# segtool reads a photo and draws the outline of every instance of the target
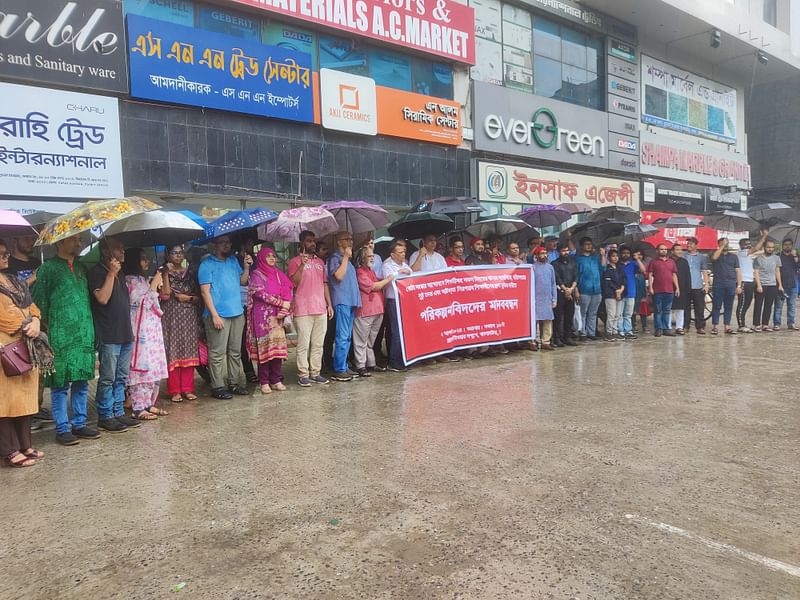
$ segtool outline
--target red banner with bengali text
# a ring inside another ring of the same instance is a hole
[[[532,339],[535,325],[534,312],[533,271],[530,265],[509,266],[487,265],[485,266],[462,267],[431,273],[418,273],[411,276],[396,279],[392,284],[395,288],[404,362],[408,364],[459,349]]]

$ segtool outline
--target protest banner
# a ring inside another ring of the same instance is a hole
[[[535,323],[534,313],[533,272],[530,265],[481,265],[413,275],[396,279],[392,282],[397,300],[396,306],[404,362],[408,364],[456,350],[533,339]]]

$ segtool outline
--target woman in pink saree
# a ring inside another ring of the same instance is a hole
[[[285,319],[290,313],[293,290],[292,282],[277,266],[277,256],[272,248],[262,248],[257,255],[254,269],[250,276],[247,307],[247,346],[250,356],[258,362],[258,375],[262,393],[266,394],[274,391],[284,391],[286,388],[282,381],[281,369],[282,363],[288,356],[287,340],[283,325]]]
[[[168,376],[167,365],[161,321],[162,315],[158,290],[162,283],[162,271],[157,271],[154,277],[148,282],[149,260],[144,251],[138,248],[131,248],[126,250],[123,268],[130,299],[130,315],[134,336],[132,356],[127,388],[127,396],[131,402],[134,417],[141,420],[150,420],[169,414],[156,406],[159,394],[160,381]]]

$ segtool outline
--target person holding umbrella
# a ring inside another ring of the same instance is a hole
[[[212,397],[219,399],[231,399],[233,394],[240,395],[249,395],[241,361],[241,343],[244,324],[243,309],[240,296],[240,286],[249,283],[250,269],[253,261],[250,256],[244,257],[242,268],[233,254],[231,238],[227,235],[223,235],[212,240],[212,253],[203,259],[198,270],[198,280],[204,305],[203,318],[206,330],[212,391]],[[227,387],[224,365],[227,361]]]
[[[51,410],[56,428],[56,442],[69,446],[79,443],[79,439],[95,439],[101,436],[96,430],[87,426],[87,411],[89,388],[89,381],[95,378],[95,333],[92,316],[87,274],[82,264],[76,260],[80,256],[81,244],[78,234],[55,242],[57,256],[44,262],[37,272],[37,284],[33,291],[34,300],[40,308],[54,354],[54,371],[44,378],[43,385],[51,389]],[[72,418],[67,407],[71,407]]]
[[[342,382],[348,382],[353,380],[353,376],[347,368],[347,361],[351,342],[355,309],[361,307],[361,301],[355,267],[351,262],[353,251],[353,234],[344,231],[337,234],[336,239],[337,251],[329,257],[327,270],[330,293],[335,315],[336,325],[333,359],[333,371],[332,380]]]
[[[134,339],[130,316],[130,301],[128,289],[120,275],[125,259],[124,245],[114,237],[104,237],[99,244],[101,262],[90,270],[88,276],[99,356],[100,373],[97,388],[96,400],[98,415],[98,427],[108,432],[118,433],[141,425],[139,421],[126,415],[124,410],[125,394],[129,376]]]

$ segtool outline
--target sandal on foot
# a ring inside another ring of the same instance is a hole
[[[714,327],[711,330],[711,334],[714,335],[718,335],[719,331],[718,328]]]
[[[260,386],[260,390],[262,394],[268,394],[272,392],[272,390],[270,386],[265,384]]]
[[[170,399],[171,402],[175,403],[179,403],[184,401],[183,395],[179,394],[174,394]]]
[[[169,412],[160,408],[155,406],[151,406],[146,410],[150,413],[157,416],[168,416]]]
[[[35,458],[26,457],[23,453],[17,451],[5,457],[7,462],[9,466],[17,468],[28,467],[35,465],[37,461]],[[16,458],[20,458],[21,456],[21,460],[13,460]]]
[[[185,395],[185,399],[188,401],[196,401],[198,398],[195,394],[191,393],[186,393]]]
[[[726,328],[725,333],[726,334],[732,335],[736,335],[738,333],[731,328]]]
[[[137,411],[133,412],[133,418],[141,421],[154,420],[158,418],[155,414],[152,413],[147,410]]]
[[[273,384],[270,386],[273,390],[278,391],[284,391],[287,389],[285,385],[280,382],[276,384]]]
[[[22,452],[27,458],[32,459],[42,459],[45,455],[45,453],[39,450],[32,448],[30,448]]]

